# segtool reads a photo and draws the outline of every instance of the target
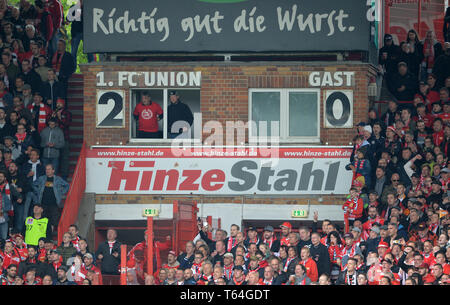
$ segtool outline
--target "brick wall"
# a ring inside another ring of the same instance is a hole
[[[204,123],[210,120],[220,121],[225,126],[225,121],[242,121],[247,122],[249,118],[248,109],[248,89],[253,88],[309,88],[308,78],[311,71],[355,71],[355,82],[353,87],[339,87],[339,89],[353,89],[354,98],[353,121],[355,126],[358,122],[367,120],[367,113],[369,106],[367,89],[370,77],[374,74],[373,67],[368,64],[356,63],[335,64],[331,62],[325,63],[280,63],[274,64],[248,63],[197,63],[175,64],[118,62],[120,63],[96,63],[82,66],[82,71],[84,75],[84,138],[88,146],[95,145],[117,145],[121,142],[125,145],[129,142],[130,110],[130,88],[118,87],[107,87],[111,89],[124,89],[126,93],[125,100],[125,128],[103,129],[96,129],[96,89],[106,89],[96,87],[96,73],[102,72],[126,71],[132,72],[139,71],[186,71],[202,71],[201,98],[200,104]],[[323,109],[324,89],[337,89],[333,87],[322,87],[320,103],[321,111],[321,142],[331,145],[348,145],[355,133],[354,128],[344,129],[336,129],[324,128],[323,115]],[[203,139],[207,138],[209,134],[203,134]],[[109,79],[104,79],[107,84]]]

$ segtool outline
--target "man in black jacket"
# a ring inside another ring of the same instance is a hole
[[[391,77],[396,70],[396,65],[401,51],[400,47],[393,42],[393,38],[391,34],[385,34],[384,39],[384,45],[379,51],[379,56],[378,61],[379,65],[384,66],[386,71],[385,78],[389,89],[391,89],[390,82]]]
[[[22,62],[22,72],[21,74],[25,83],[30,85],[32,90],[33,94],[40,91],[42,82],[40,76],[32,67],[30,60],[26,59],[25,58]]]
[[[101,273],[109,275],[119,275],[120,255],[120,249],[121,243],[116,240],[117,236],[117,232],[113,229],[109,229],[107,232],[107,240],[100,244],[95,254],[96,258],[101,261]]]
[[[3,140],[3,137],[8,136],[14,136],[13,133],[13,128],[10,123],[6,121],[6,113],[5,109],[0,107],[0,139]]]
[[[450,77],[450,42],[446,42],[444,45],[444,54],[437,56],[433,67],[433,74],[437,75],[437,80],[438,88],[443,87],[445,84],[445,80],[449,75]]]
[[[278,257],[274,256],[273,256],[267,260],[269,264],[272,268],[274,273],[274,277],[275,279],[273,285],[282,285],[282,284],[287,282],[288,281],[288,277],[286,273],[281,270],[281,261]]]
[[[57,72],[58,80],[62,83],[64,91],[64,96],[66,96],[68,83],[68,80],[73,73],[75,72],[76,68],[72,55],[68,52],[66,52],[66,42],[62,39],[60,39],[57,44],[57,52],[53,55],[52,62],[52,68]]]
[[[269,246],[271,252],[274,253],[278,253],[280,248],[280,240],[276,239],[276,238],[274,235],[274,228],[271,226],[267,226],[264,228],[263,239],[260,243],[264,243]]]
[[[414,98],[414,96],[418,90],[418,85],[417,78],[412,74],[408,70],[407,64],[404,62],[398,62],[398,71],[393,75],[392,80],[392,94],[400,101],[412,101]]]
[[[354,258],[349,258],[347,262],[347,269],[343,271],[341,271],[336,282],[336,285],[358,285],[357,281],[357,277],[359,273],[356,269],[357,264],[357,260]]]
[[[188,127],[192,125],[193,121],[193,115],[190,109],[186,104],[182,103],[177,94],[176,91],[170,91],[169,95],[171,103],[168,107],[168,138],[175,138],[184,132],[188,132]]]
[[[330,257],[327,247],[320,242],[321,237],[319,233],[315,232],[311,234],[311,240],[312,244],[310,248],[310,254],[312,258],[313,258],[317,265],[318,273],[319,276],[323,274],[330,275],[331,268]]]
[[[57,101],[59,98],[64,99],[66,98],[63,86],[60,82],[56,80],[56,72],[52,69],[48,69],[47,73],[48,81],[43,83],[41,89],[41,94],[45,103],[53,110],[55,110]]]
[[[18,172],[18,166],[14,161],[9,164],[8,170],[7,181],[9,181],[11,188],[15,189],[15,190],[19,196],[15,197],[15,196],[12,197],[13,201],[14,211],[14,226],[16,231],[22,232],[24,228],[25,220],[30,214],[30,210],[31,200],[26,201],[26,194],[32,191],[31,185],[27,179],[23,174]]]

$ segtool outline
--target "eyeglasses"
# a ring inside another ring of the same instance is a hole
[[[399,182],[401,180],[396,179],[395,181],[394,179],[390,181],[395,182]]]

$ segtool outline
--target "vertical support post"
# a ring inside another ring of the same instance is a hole
[[[120,278],[120,285],[127,285],[127,246],[125,245],[121,245],[121,259]]]
[[[418,0],[418,36],[421,37],[422,37],[421,34],[421,12],[422,4],[422,0]]]
[[[384,33],[386,34],[390,33],[390,7],[389,0],[385,0],[384,5],[385,15],[384,13],[385,17]]]
[[[153,275],[153,226],[153,217],[147,217],[147,252],[148,250],[147,257],[147,274],[152,275]]]

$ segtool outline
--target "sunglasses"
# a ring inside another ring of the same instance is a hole
[[[401,180],[392,180],[392,182],[399,182]]]

